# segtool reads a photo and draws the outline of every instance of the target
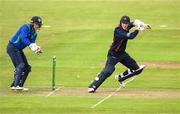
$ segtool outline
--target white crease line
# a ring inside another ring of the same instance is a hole
[[[53,94],[61,88],[63,87],[58,87],[58,88],[51,92],[47,95],[45,96],[47,97],[51,96]]]
[[[110,98],[111,97],[123,87],[121,86],[118,88],[113,92],[106,97],[104,98],[100,101],[92,106],[90,107],[93,108],[94,108],[102,103],[106,100]],[[124,86],[128,83],[134,80],[135,78],[135,76],[131,78],[131,79],[124,83]]]
[[[119,88],[117,88],[114,92],[110,94],[106,97],[94,105],[90,107],[92,108],[96,108],[95,107],[103,102],[112,96],[118,91],[121,89],[121,85]]]

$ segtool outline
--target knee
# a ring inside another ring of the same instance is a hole
[[[29,64],[28,67],[27,65],[23,71],[22,75],[27,74],[30,72],[31,72],[31,66]]]
[[[17,65],[16,70],[17,71],[23,70],[22,71],[25,69],[25,64],[24,63],[19,63],[21,64]]]
[[[115,68],[113,67],[106,67],[104,68],[102,73],[106,76],[108,77],[114,72]]]

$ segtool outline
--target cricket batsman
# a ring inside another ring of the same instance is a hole
[[[37,30],[41,28],[42,24],[42,20],[41,17],[37,16],[33,16],[29,24],[25,24],[20,27],[19,29],[11,39],[8,44],[7,47],[7,52],[10,57],[15,68],[14,73],[14,79],[11,85],[11,89],[14,90],[23,90],[27,91],[28,89],[29,88],[24,88],[24,84],[28,76],[29,72],[31,72],[31,64],[30,66],[23,51],[23,49],[27,47],[28,46],[34,53],[39,54],[42,52],[40,46],[39,46],[35,43],[37,36]]]
[[[115,79],[122,85],[125,80],[141,73],[145,67],[145,65],[138,65],[134,59],[126,52],[126,47],[128,40],[132,40],[133,39],[138,35],[139,31],[141,31],[145,29],[149,29],[151,28],[149,24],[145,24],[145,23],[137,19],[133,22],[130,22],[130,18],[127,16],[122,16],[120,20],[120,21],[119,25],[115,28],[114,32],[114,36],[112,44],[108,52],[107,56],[107,60],[105,66],[102,71],[98,74],[94,81],[89,85],[88,90],[89,93],[94,93],[103,82],[115,71],[115,65],[120,62],[120,63],[128,68],[128,69],[121,74],[115,76]],[[130,29],[134,27],[136,27],[136,28],[133,32],[129,32]]]

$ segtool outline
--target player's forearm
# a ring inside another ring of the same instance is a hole
[[[128,39],[134,39],[136,37],[139,32],[139,30],[135,30],[134,32],[128,33],[126,34],[128,35],[126,35]]]
[[[130,29],[134,27],[136,26],[132,23],[134,22],[131,22],[129,26],[129,30]]]

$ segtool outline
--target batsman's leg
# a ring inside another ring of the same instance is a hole
[[[142,72],[145,67],[145,65],[140,65],[138,69],[135,70],[127,69],[123,74],[119,75],[118,80],[119,81],[121,82],[129,78],[139,74]],[[116,78],[117,80],[117,75]]]
[[[117,63],[118,62],[116,58],[109,56],[107,59],[105,67],[101,72],[89,86],[88,91],[90,93],[94,93],[101,84],[114,72],[115,68],[115,66]]]
[[[94,92],[95,92],[98,87],[113,73],[115,69],[114,66],[108,65],[102,70],[102,72],[98,74],[98,75],[95,79],[89,86],[88,92],[91,92],[89,93]]]
[[[138,66],[138,65],[134,59],[130,57],[126,52],[125,55],[121,62],[122,64],[128,68],[126,71],[119,75],[116,75],[115,78],[117,80],[122,84],[123,81],[127,79],[132,77],[141,73],[145,67],[145,65],[142,65]]]

